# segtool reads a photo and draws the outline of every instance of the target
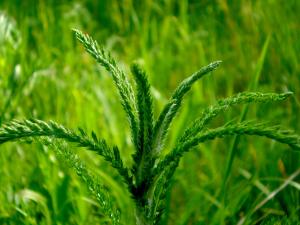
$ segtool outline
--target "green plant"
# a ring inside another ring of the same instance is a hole
[[[136,85],[135,92],[124,72],[117,65],[114,59],[90,37],[78,30],[74,30],[76,37],[84,46],[87,52],[91,54],[111,75],[119,93],[122,105],[129,121],[132,141],[134,145],[133,166],[124,165],[118,146],[109,146],[105,140],[100,138],[93,132],[89,135],[83,130],[74,131],[52,121],[46,122],[35,119],[20,121],[13,121],[5,124],[0,130],[0,144],[23,139],[28,140],[42,140],[43,144],[52,146],[60,160],[70,165],[87,185],[90,191],[98,201],[102,212],[110,219],[112,224],[119,224],[124,223],[117,205],[108,188],[89,171],[79,157],[68,148],[66,142],[74,143],[95,152],[101,156],[115,168],[127,186],[135,205],[135,223],[139,225],[152,224],[159,224],[163,214],[164,204],[169,185],[182,156],[201,143],[218,138],[234,135],[254,135],[266,137],[288,145],[294,149],[300,149],[300,137],[292,132],[281,129],[277,126],[271,126],[266,123],[260,123],[251,121],[231,122],[214,129],[206,129],[207,124],[220,113],[233,105],[260,102],[264,103],[284,100],[290,96],[290,92],[280,94],[272,93],[244,92],[219,101],[214,105],[204,110],[201,116],[197,119],[186,129],[178,140],[175,147],[166,153],[164,146],[171,124],[179,110],[185,95],[191,88],[193,84],[205,75],[210,73],[220,65],[220,61],[216,61],[201,69],[183,81],[176,89],[156,120],[154,119],[151,92],[147,77],[143,69],[136,62],[132,65],[131,69]]]

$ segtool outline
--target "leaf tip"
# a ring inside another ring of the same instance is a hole
[[[211,63],[212,68],[213,67],[216,68],[224,61],[218,60]]]
[[[294,95],[294,92],[290,91],[283,93],[287,96],[290,96]]]

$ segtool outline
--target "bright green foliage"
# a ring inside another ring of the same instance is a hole
[[[276,101],[280,101],[284,100],[292,94],[293,93],[289,92],[281,94],[268,93],[250,92],[244,92],[228,98],[227,99],[219,100],[217,104],[206,109],[202,112],[202,116],[198,119],[194,121],[192,125],[187,129],[185,130],[183,135],[181,139],[182,141],[196,134],[201,131],[210,120],[217,116],[217,115],[230,107],[238,104],[255,103],[261,102],[264,103]]]
[[[136,95],[138,110],[139,120],[138,140],[135,153],[133,157],[135,162],[133,170],[133,174],[135,174],[136,182],[137,186],[142,185],[143,181],[142,175],[150,169],[153,163],[153,158],[151,158],[151,144],[153,136],[153,119],[152,98],[150,92],[150,86],[147,79],[145,72],[140,68],[138,64],[133,64],[132,69],[132,73],[134,76],[137,87],[137,97]]]
[[[92,151],[94,151],[98,154],[104,157],[105,160],[111,163],[112,166],[116,168],[126,181],[130,179],[126,168],[124,168],[123,163],[120,157],[117,147],[109,148],[104,139],[98,139],[94,133],[92,133],[92,139],[81,129],[77,132],[73,131],[62,126],[52,121],[48,122],[48,123],[40,120],[30,119],[32,120],[18,121],[13,121],[7,124],[1,128],[0,144],[10,141],[15,141],[23,138],[34,137],[52,137],[65,140],[69,142],[76,143],[80,147],[84,147]]]
[[[87,186],[89,191],[93,194],[98,201],[102,211],[107,217],[111,219],[112,224],[119,224],[119,212],[115,205],[113,200],[104,184],[96,177],[92,175],[90,171],[88,171],[85,165],[76,154],[68,149],[66,145],[60,144],[56,144],[50,141],[50,145],[52,145],[58,158],[60,159],[62,163],[66,163],[75,170],[76,173]]]
[[[300,137],[297,135],[289,131],[281,130],[277,126],[273,127],[266,124],[255,123],[246,121],[241,123],[234,123],[226,124],[225,126],[203,132],[188,139],[182,143],[179,143],[177,147],[169,154],[165,156],[164,161],[160,162],[158,168],[162,168],[175,161],[181,157],[183,153],[188,151],[199,144],[209,140],[212,140],[216,138],[221,138],[228,135],[232,135],[236,134],[243,135],[252,135],[263,136],[268,138],[273,139],[279,142],[290,145],[291,148],[299,150],[300,148]]]
[[[210,73],[220,65],[220,61],[216,61],[201,69],[183,81],[174,92],[155,122],[153,116],[153,102],[146,73],[138,64],[133,64],[131,69],[136,85],[135,92],[124,73],[117,65],[113,58],[89,36],[78,30],[74,30],[76,37],[84,46],[87,52],[92,55],[100,65],[110,72],[121,99],[121,103],[126,113],[130,123],[132,140],[134,145],[133,165],[127,168],[122,161],[118,147],[109,147],[105,140],[98,137],[93,131],[91,137],[81,129],[74,131],[52,121],[48,122],[34,119],[29,120],[8,122],[0,130],[0,144],[12,141],[18,141],[22,139],[37,139],[45,137],[50,138],[50,142],[56,139],[77,144],[79,146],[96,152],[114,167],[122,177],[135,204],[135,217],[137,225],[145,225],[160,224],[162,217],[169,185],[182,156],[201,143],[218,138],[234,135],[253,135],[265,137],[287,145],[296,150],[300,150],[300,137],[293,133],[265,123],[253,122],[230,123],[213,129],[204,129],[209,122],[221,112],[237,104],[256,103],[265,103],[285,100],[292,93],[288,92],[280,94],[272,93],[259,93],[255,92],[241,93],[229,98],[218,101],[216,105],[204,110],[201,117],[193,122],[182,134],[173,150],[166,154],[164,144],[167,135],[171,124],[179,110],[185,95],[192,87],[194,83],[205,75]],[[92,175],[75,154],[64,146],[57,146],[56,153],[60,159],[70,165],[87,185],[91,192],[99,202],[100,208],[113,224],[126,224],[127,221],[123,221],[118,209],[105,185]]]
[[[174,92],[171,98],[162,111],[155,125],[154,131],[155,131],[154,141],[153,146],[154,151],[158,152],[163,147],[163,143],[167,132],[173,119],[176,115],[181,105],[184,96],[191,88],[194,83],[205,75],[214,70],[218,67],[221,62],[222,61],[216,61],[207,66],[202,68],[191,76],[185,79],[178,87]]]
[[[110,55],[110,54],[105,52],[104,49],[98,46],[97,42],[87,35],[83,34],[81,31],[74,29],[74,32],[77,38],[84,46],[87,52],[91,54],[96,60],[98,62],[109,72],[110,72],[112,76],[121,98],[121,102],[126,113],[129,119],[132,132],[132,139],[137,147],[138,143],[137,131],[138,133],[137,127],[136,108],[132,89],[123,71],[117,66],[115,61]]]

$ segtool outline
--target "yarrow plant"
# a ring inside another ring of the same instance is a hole
[[[114,59],[88,35],[74,29],[75,36],[83,45],[88,53],[102,66],[110,73],[117,88],[122,106],[128,118],[134,150],[133,159],[133,165],[129,166],[124,164],[117,146],[109,146],[105,140],[98,137],[93,131],[90,136],[83,129],[72,130],[52,121],[47,122],[36,119],[31,119],[20,121],[15,120],[7,123],[0,129],[0,144],[25,139],[38,140],[42,139],[44,145],[51,145],[56,140],[63,140],[54,146],[57,156],[63,161],[70,165],[87,185],[90,191],[98,201],[101,210],[110,220],[112,224],[126,224],[126,221],[122,221],[122,213],[114,202],[113,198],[103,183],[90,173],[77,155],[69,149],[65,143],[70,142],[95,152],[108,162],[122,177],[135,204],[134,212],[136,225],[147,225],[160,224],[163,213],[166,196],[170,182],[183,155],[201,143],[218,138],[235,135],[251,135],[262,136],[288,145],[293,149],[300,149],[300,137],[293,132],[282,130],[277,126],[271,126],[267,124],[252,121],[232,122],[214,129],[206,129],[208,123],[221,112],[235,105],[260,102],[264,103],[284,100],[291,96],[290,92],[278,94],[274,93],[244,92],[219,101],[214,105],[204,110],[201,116],[189,125],[178,140],[176,146],[165,154],[165,143],[171,123],[177,114],[182,104],[184,96],[189,92],[194,83],[217,68],[221,62],[217,61],[202,68],[180,83],[156,120],[153,115],[153,101],[150,90],[150,85],[145,72],[139,64],[135,63],[130,67],[135,83],[134,88],[125,74],[118,66]]]

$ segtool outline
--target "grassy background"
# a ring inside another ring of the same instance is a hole
[[[95,63],[75,40],[70,28],[77,28],[89,33],[109,50],[125,70],[129,71],[128,65],[134,60],[140,60],[148,73],[155,97],[156,115],[179,82],[196,70],[214,60],[222,60],[223,64],[212,76],[206,77],[194,87],[171,130],[166,151],[173,145],[176,138],[189,123],[201,113],[202,109],[220,98],[251,89],[255,91],[282,92],[293,91],[295,96],[285,102],[272,105],[250,105],[247,119],[266,120],[295,130],[300,134],[300,69],[299,64],[300,40],[300,0],[233,1],[219,0],[161,0],[157,1],[109,0],[94,1],[90,0],[73,1],[47,0],[1,0],[0,7],[0,123],[16,118],[33,117],[48,120],[54,120],[73,128],[79,126],[90,131],[95,130],[98,135],[119,146],[127,164],[131,164],[132,145],[128,134],[129,130],[110,76]],[[244,215],[249,216],[247,223],[254,224],[262,221],[272,224],[275,220],[285,218],[286,223],[297,224],[300,220],[300,186],[298,177],[265,205],[253,213],[253,209],[272,191],[278,188],[287,177],[300,167],[300,153],[290,151],[286,146],[259,138],[241,138],[224,199],[219,198],[227,159],[232,140],[228,139],[211,142],[186,155],[179,168],[172,186],[174,191],[169,193],[164,224],[236,224]],[[97,209],[97,205],[77,178],[67,167],[59,163],[51,150],[36,144],[7,144],[0,147],[0,224],[91,224],[104,223],[105,219]],[[114,193],[127,221],[132,221],[132,203],[115,173],[104,163],[91,153],[79,151],[89,167],[107,183]],[[240,117],[242,108],[237,107],[214,120],[212,126],[217,126]],[[258,76],[256,88],[250,86]]]

